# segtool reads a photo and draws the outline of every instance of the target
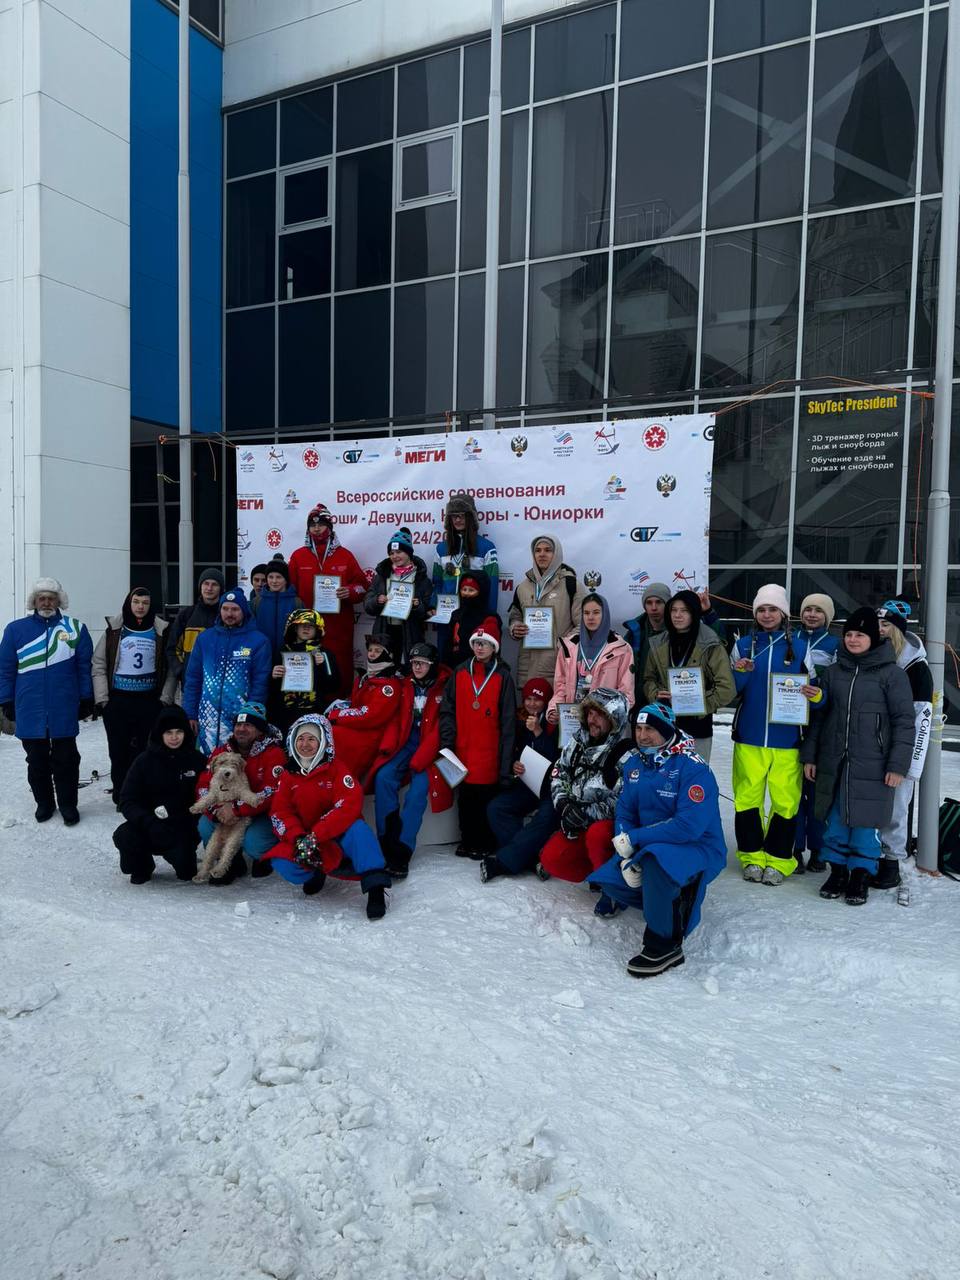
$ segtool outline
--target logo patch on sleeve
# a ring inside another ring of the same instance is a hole
[[[349,774],[345,774],[343,778],[343,785],[349,789],[353,789],[355,784],[353,778]]]
[[[695,803],[701,803],[705,797],[704,789],[700,786],[695,784],[689,787],[688,792],[688,798]]]

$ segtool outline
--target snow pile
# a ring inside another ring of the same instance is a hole
[[[476,867],[439,848],[418,851],[409,880],[395,888],[385,922],[367,923],[357,886],[331,883],[313,900],[274,877],[219,889],[176,882],[168,868],[138,889],[120,876],[109,835],[117,819],[101,782],[81,791],[81,825],[34,824],[19,744],[1,739],[0,837],[0,1274],[23,1280],[656,1280],[750,1280],[768,1277],[948,1280],[960,1255],[960,1166],[956,1146],[959,886],[912,875],[910,908],[881,893],[857,911],[816,897],[821,877],[803,876],[777,889],[744,885],[733,868],[713,886],[684,968],[642,984],[623,969],[640,942],[640,916],[594,919],[587,889],[532,878],[481,886]],[[84,770],[107,767],[99,725],[83,727]],[[716,743],[721,789],[729,776],[729,742]]]

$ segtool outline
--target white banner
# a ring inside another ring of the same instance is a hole
[[[561,539],[565,559],[586,585],[608,598],[614,628],[641,611],[640,597],[647,582],[662,581],[673,590],[706,588],[714,415],[703,414],[578,425],[536,426],[520,432],[497,431],[242,447],[237,450],[238,561],[245,586],[252,566],[281,551],[287,558],[304,543],[307,511],[321,501],[335,514],[338,537],[368,572],[384,557],[390,532],[403,525],[412,530],[415,550],[432,570],[435,545],[442,537],[444,507],[450,493],[465,490],[475,496],[483,533],[497,545],[500,568],[501,614],[504,619],[516,586],[532,563],[531,539],[548,532]]]

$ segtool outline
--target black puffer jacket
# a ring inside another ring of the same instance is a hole
[[[196,831],[197,818],[187,812],[194,800],[197,781],[207,764],[203,756],[194,746],[194,737],[185,713],[175,706],[162,710],[151,732],[148,747],[134,761],[125,779],[120,799],[121,813],[126,820],[140,829],[151,842],[161,847]],[[175,751],[165,747],[162,738],[163,731],[171,728],[183,728],[185,735],[182,746]],[[158,806],[163,806],[169,815],[167,819],[156,818],[155,810]]]
[[[895,791],[883,783],[887,771],[906,776],[912,757],[914,738],[914,709],[909,680],[898,666],[889,640],[879,646],[863,655],[853,656],[841,645],[836,663],[823,670],[822,680],[825,696],[821,706],[813,705],[811,722],[800,750],[801,762],[816,764],[815,809],[817,819],[825,819],[836,796],[839,801],[841,821],[852,827],[881,828],[890,824]]]

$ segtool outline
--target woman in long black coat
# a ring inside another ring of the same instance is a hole
[[[891,644],[881,637],[875,611],[863,607],[851,614],[845,625],[836,663],[822,671],[823,700],[812,708],[811,722],[800,751],[806,778],[815,783],[814,800],[816,818],[827,821],[822,856],[832,869],[819,894],[826,899],[844,896],[848,904],[859,905],[867,900],[869,879],[876,874],[881,848],[877,829],[890,824],[895,791],[907,773],[912,757],[915,724],[909,679],[898,666]]]

